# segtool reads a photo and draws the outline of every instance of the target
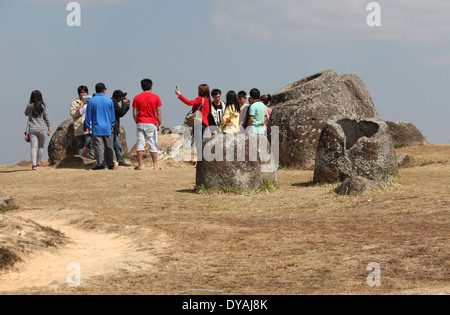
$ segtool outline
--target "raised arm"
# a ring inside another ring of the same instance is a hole
[[[125,100],[122,102],[122,106],[121,107],[117,101],[114,101],[115,112],[118,117],[121,118],[125,116],[130,108],[130,103]]]
[[[192,101],[187,99],[182,95],[180,94],[178,98],[184,103],[189,106],[198,106],[202,104],[202,97],[199,96],[199,97]]]
[[[202,104],[203,102],[203,98],[199,96],[195,100],[191,101],[185,98],[181,93],[178,87],[176,87],[175,93],[182,102],[189,106],[197,106]]]

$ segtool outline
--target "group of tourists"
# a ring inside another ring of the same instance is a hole
[[[194,128],[194,141],[196,146],[198,159],[202,160],[202,141],[204,134],[207,129],[215,133],[219,132],[235,134],[240,133],[245,133],[264,134],[272,111],[268,105],[271,101],[272,97],[269,95],[262,95],[258,89],[252,89],[248,95],[245,91],[240,91],[237,95],[235,91],[229,91],[226,96],[226,101],[222,101],[222,93],[219,89],[215,89],[210,92],[210,87],[206,84],[198,86],[198,97],[192,101],[185,98],[177,86],[175,93],[182,102],[189,106],[193,107],[192,112],[200,112],[202,118]],[[249,102],[247,105],[247,98]]]
[[[90,98],[88,86],[79,86],[78,91],[78,97],[70,104],[70,114],[73,119],[74,135],[77,146],[77,154],[98,161],[92,170],[113,169],[117,166],[114,161],[115,154],[119,167],[128,167],[132,165],[125,162],[119,137],[120,133],[120,120],[133,106],[133,117],[136,123],[137,139],[137,153],[138,165],[134,170],[142,170],[146,144],[148,144],[153,163],[153,169],[158,171],[158,135],[161,131],[162,121],[161,107],[162,103],[160,97],[152,92],[154,83],[149,79],[143,79],[141,83],[142,93],[134,97],[133,104],[126,98],[128,94],[118,90],[114,91],[112,98],[106,97],[106,84],[98,83],[95,87],[95,94]],[[177,86],[175,93],[181,101],[192,108],[192,112],[198,114],[199,121],[194,127],[194,141],[197,148],[197,152],[201,152],[202,140],[206,129],[211,129],[214,133],[221,132],[231,134],[235,134],[247,132],[264,135],[271,112],[269,105],[271,101],[271,95],[262,95],[258,89],[252,89],[248,95],[245,91],[238,92],[229,91],[226,96],[226,101],[222,100],[222,93],[218,88],[211,91],[208,85],[204,84],[198,87],[198,97],[193,100],[189,100],[183,96]],[[25,136],[26,140],[31,143],[32,170],[36,170],[42,166],[42,159],[46,137],[51,135],[51,126],[47,107],[43,100],[42,94],[38,91],[32,91],[29,104],[26,108],[25,114],[28,118]]]

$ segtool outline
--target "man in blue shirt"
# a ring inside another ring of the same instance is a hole
[[[111,170],[115,168],[114,157],[114,153],[111,138],[112,131],[115,124],[115,111],[113,101],[105,95],[106,91],[106,86],[102,83],[98,83],[95,88],[96,92],[95,96],[88,101],[86,112],[85,124],[88,132],[92,131],[92,144],[97,156],[97,164],[94,170],[98,170],[105,169],[107,167]],[[103,144],[105,147],[105,151],[103,151]]]

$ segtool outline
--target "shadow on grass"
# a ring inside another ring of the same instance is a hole
[[[175,191],[178,193],[193,194],[198,194],[198,192],[194,189],[184,189],[180,190]]]
[[[311,182],[297,183],[291,185],[294,187],[301,187],[303,188],[312,187],[316,185],[313,181],[309,181]]]
[[[0,174],[9,174],[13,173],[26,172],[32,172],[32,170],[30,169],[22,169],[24,170],[20,170],[4,171],[0,171]]]

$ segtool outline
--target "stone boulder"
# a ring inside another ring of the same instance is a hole
[[[409,122],[405,122],[401,121],[395,122],[386,121],[387,126],[388,125],[390,133],[393,139],[394,144],[404,146],[421,146],[427,143],[426,139],[421,132],[413,123]]]
[[[307,166],[314,165],[318,141],[323,127],[330,118],[338,115],[351,116],[359,118],[380,118],[369,92],[360,78],[354,74],[338,75],[334,70],[328,70],[311,76],[291,84],[275,93],[272,101],[273,109],[268,128],[269,139],[272,126],[280,127],[280,163],[295,166]]]
[[[55,166],[57,165],[67,157],[77,155],[77,148],[76,141],[74,136],[73,119],[68,119],[59,125],[57,129],[53,134],[48,147],[48,151],[49,161],[50,165]],[[126,138],[126,133],[123,127],[121,125],[121,132],[119,138],[122,145],[123,153],[128,153],[128,148]]]
[[[380,183],[376,181],[372,181],[363,177],[357,176],[345,179],[343,183],[335,190],[338,195],[347,195],[354,196],[367,193],[371,191],[376,188],[381,187]]]
[[[171,159],[178,160],[182,160],[184,152],[185,147],[185,143],[184,138],[177,134],[172,134],[168,135],[158,135],[158,160],[166,160]],[[135,144],[130,151],[130,159],[135,162],[137,162],[137,144]],[[144,154],[144,160],[149,158],[151,159],[150,151],[150,147],[148,143],[146,143]]]
[[[209,139],[207,137],[203,142],[203,154],[202,161],[197,162],[196,183],[198,187],[203,186],[219,189],[224,189],[232,187],[238,187],[245,191],[252,191],[260,188],[262,183],[266,181],[274,184],[277,180],[277,174],[278,164],[276,158],[272,152],[269,141],[266,136],[246,135],[243,134],[237,135],[218,134]]]
[[[314,183],[330,183],[341,182],[350,177],[359,176],[375,181],[379,181],[388,182],[387,176],[398,175],[398,163],[394,145],[387,126],[384,121],[376,119],[360,119],[338,116],[328,121],[324,127],[321,134],[317,150],[314,178]]]

